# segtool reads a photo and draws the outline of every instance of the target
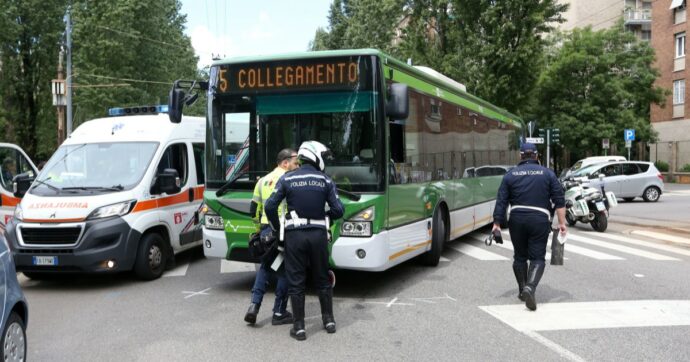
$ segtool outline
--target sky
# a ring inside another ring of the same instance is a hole
[[[332,0],[182,0],[182,13],[187,15],[187,26],[186,33],[191,37],[193,46],[199,58],[199,66],[204,67],[212,62],[212,54],[224,57],[281,53],[307,50],[309,43],[313,38],[317,27],[326,28],[328,24],[327,15]]]

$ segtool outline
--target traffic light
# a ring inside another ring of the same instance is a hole
[[[551,130],[551,143],[559,143],[560,141],[560,130],[557,128],[555,128]]]
[[[540,128],[539,130],[538,128],[538,137],[543,138],[547,137],[546,136],[546,130],[544,128]]]

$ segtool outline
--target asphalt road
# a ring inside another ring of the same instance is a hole
[[[658,204],[622,203],[612,211],[610,230],[603,234],[593,232],[588,225],[576,224],[566,245],[564,266],[548,266],[537,292],[539,310],[530,313],[519,301],[511,267],[512,250],[497,246],[485,247],[479,239],[488,230],[453,241],[447,246],[438,268],[423,267],[412,260],[382,273],[337,271],[334,309],[339,331],[328,336],[321,326],[318,299],[313,293],[307,297],[307,340],[299,343],[288,337],[289,326],[271,326],[269,317],[274,294],[268,293],[256,327],[247,326],[242,320],[248,304],[254,273],[253,265],[204,258],[200,250],[179,256],[178,267],[156,281],[142,282],[127,274],[104,277],[65,277],[49,281],[35,281],[19,278],[30,305],[28,359],[34,361],[79,361],[300,360],[525,360],[690,360],[690,282],[690,244],[684,245],[682,235],[660,226],[642,226],[625,218],[658,218],[656,207],[679,204],[678,213],[685,212],[685,220],[690,220],[686,195],[668,193]],[[676,236],[675,242],[663,239],[663,235]]]

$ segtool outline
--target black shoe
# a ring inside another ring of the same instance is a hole
[[[334,318],[331,316],[323,316],[322,318],[324,327],[327,332],[327,333],[331,334],[336,332],[336,324]]]
[[[526,286],[521,294],[521,299],[525,301],[525,304],[528,309],[534,312],[537,308],[536,300],[534,291],[528,286]]]
[[[272,319],[272,325],[281,325],[293,323],[293,316],[290,312],[286,311],[279,316],[274,313]]]
[[[290,336],[300,341],[306,340],[306,333],[305,329],[304,322],[303,320],[298,320],[293,323],[293,328],[291,328],[290,332]]]
[[[260,304],[252,303],[251,303],[246,314],[245,313],[244,321],[252,325],[256,323],[257,316],[260,308]]]

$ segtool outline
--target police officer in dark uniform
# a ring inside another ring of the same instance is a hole
[[[265,205],[265,210],[273,232],[277,232],[281,224],[278,213],[278,206],[284,198],[287,203],[287,210],[284,221],[285,271],[288,282],[288,292],[293,310],[294,322],[289,335],[298,340],[306,340],[304,319],[306,270],[310,269],[312,279],[318,292],[324,327],[328,333],[335,333],[336,329],[332,304],[332,289],[328,274],[328,218],[331,222],[343,216],[343,206],[338,197],[335,183],[323,172],[325,168],[324,160],[329,150],[321,143],[314,141],[306,141],[299,147],[298,158],[303,164],[300,168],[280,178],[274,192]],[[329,204],[329,210],[325,211],[325,204]]]
[[[519,298],[524,301],[528,309],[533,311],[537,309],[535,295],[536,288],[544,272],[546,247],[551,227],[551,211],[553,203],[558,219],[560,234],[567,233],[565,214],[564,191],[553,171],[540,165],[537,159],[537,150],[534,144],[526,143],[520,147],[521,161],[517,166],[506,173],[499,188],[493,217],[494,221],[492,232],[496,230],[500,231],[500,226],[506,221],[508,204],[510,207],[510,214],[508,220],[508,225],[512,242],[514,247],[514,258],[513,269],[519,288]]]

